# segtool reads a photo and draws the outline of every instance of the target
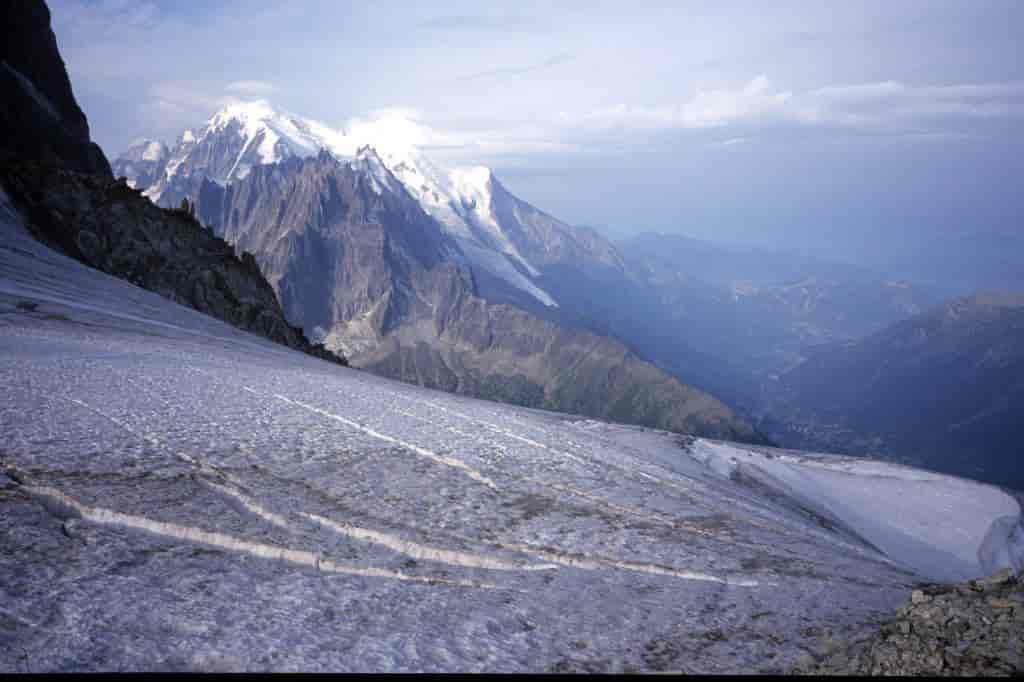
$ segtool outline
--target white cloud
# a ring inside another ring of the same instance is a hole
[[[380,149],[416,147],[453,163],[482,163],[507,166],[550,155],[581,154],[623,151],[650,144],[654,136],[669,134],[703,135],[716,145],[732,146],[795,129],[816,129],[825,134],[849,133],[894,136],[921,141],[935,141],[964,138],[964,119],[1024,116],[1024,83],[990,83],[937,86],[911,86],[895,81],[827,87],[800,92],[781,89],[762,74],[738,87],[699,90],[679,104],[655,106],[627,104],[577,112],[565,112],[528,121],[478,121],[473,125],[444,123],[413,107],[388,107],[348,119],[340,126],[351,138],[370,141]],[[243,98],[273,94],[275,85],[267,81],[241,80],[220,87],[193,82],[165,81],[150,86],[143,112],[168,138],[207,119],[217,109]]]
[[[853,116],[855,120],[867,120],[879,123],[904,121],[918,117],[948,116],[953,117],[1007,117],[1024,115],[1024,83],[992,83],[931,86],[908,86],[895,80],[869,84],[823,88],[809,93],[809,97],[826,109],[839,115]]]
[[[1024,117],[1024,83],[992,83],[939,86],[910,86],[894,81],[822,88],[801,93],[777,88],[762,74],[740,88],[699,91],[691,98],[678,104],[665,106],[622,105],[577,113],[561,112],[555,122],[566,129],[587,133],[697,130],[741,126],[745,128],[777,125],[832,127],[891,133],[903,131],[909,134],[938,133],[955,119],[965,117]]]
[[[921,142],[964,139],[963,118],[1024,116],[1024,83],[960,84],[941,86],[911,86],[894,81],[826,87],[796,93],[776,86],[763,74],[738,87],[699,90],[679,104],[655,106],[628,104],[576,112],[565,112],[527,122],[483,123],[477,128],[436,126],[420,109],[388,107],[345,122],[344,129],[358,139],[379,140],[378,147],[391,143],[431,150],[434,156],[454,162],[509,166],[548,155],[597,154],[649,145],[654,136],[674,133],[709,137],[713,145],[732,146],[795,129],[818,130],[827,135],[847,133],[893,136]]]
[[[267,81],[255,80],[240,80],[229,83],[225,88],[228,92],[237,94],[244,97],[256,97],[269,95],[275,91],[276,87],[271,83]]]
[[[478,163],[500,158],[507,161],[508,157],[559,151],[563,152],[576,150],[575,146],[555,139],[548,139],[547,131],[520,126],[449,130],[426,123],[422,112],[411,108],[395,107],[372,111],[366,115],[349,119],[342,126],[342,131],[353,139],[367,141],[383,151],[390,147],[403,148],[413,147],[429,152],[436,158],[459,162]]]
[[[575,114],[564,112],[559,114],[558,121],[565,126],[594,130],[647,131],[678,129],[683,130],[718,128],[745,121],[772,120],[812,121],[816,116],[815,111],[793,103],[793,92],[776,90],[765,75],[760,75],[738,89],[701,90],[688,100],[678,104],[663,106],[621,105]]]
[[[237,97],[220,93],[217,88],[204,88],[201,84],[179,81],[156,82],[148,88],[140,106],[140,114],[143,119],[150,121],[153,128],[150,134],[173,139],[183,130],[194,126],[206,120],[214,113],[225,105],[239,101]]]

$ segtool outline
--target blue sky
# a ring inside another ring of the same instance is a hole
[[[758,242],[853,260],[877,260],[966,234],[1020,237],[1024,212],[1020,178],[1024,176],[1024,3],[1004,0],[771,3],[752,2],[584,3],[379,3],[230,1],[214,3],[122,0],[51,0],[55,33],[94,136],[111,157],[139,136],[173,139],[183,128],[200,123],[230,98],[265,98],[284,109],[337,126],[352,120],[399,114],[421,127],[433,155],[447,162],[491,165],[515,192],[569,222],[608,225],[622,233],[650,228],[730,241]]]

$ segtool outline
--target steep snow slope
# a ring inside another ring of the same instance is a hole
[[[386,380],[294,353],[69,260],[32,241],[0,200],[0,501],[0,671],[153,669],[202,670],[502,671],[672,669],[699,672],[781,670],[816,643],[807,632],[853,636],[899,603],[915,580],[978,575],[1021,556],[1011,539],[1019,530],[1020,509],[1011,497],[990,486],[864,460],[775,452],[700,440],[684,445],[677,436],[467,399]]]

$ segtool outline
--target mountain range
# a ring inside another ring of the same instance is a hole
[[[594,231],[572,227],[512,195],[488,168],[443,169],[414,148],[393,143],[382,130],[374,145],[259,102],[229,105],[198,128],[185,131],[161,163],[141,167],[136,160],[160,144],[146,140],[115,162],[129,183],[157,203],[171,208],[185,198],[195,205],[197,218],[241,252],[251,252],[277,293],[289,320],[357,366],[391,377],[469,395],[700,434],[763,442],[763,438],[723,403],[652,364],[619,339],[586,326],[578,307],[562,305],[547,287],[561,287],[561,270],[610,273],[624,282],[631,276],[619,251]]]
[[[879,454],[912,464],[939,467],[945,471],[1024,490],[1019,444],[1024,431],[1024,296],[999,294],[978,294],[942,304],[860,339],[820,347],[803,364],[782,376],[766,409],[767,419],[761,422],[768,432],[785,431],[784,439],[796,447],[841,450],[856,454]]]

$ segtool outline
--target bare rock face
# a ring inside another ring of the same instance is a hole
[[[835,642],[829,649],[829,654],[794,671],[819,674],[975,676],[982,675],[1018,675],[1024,672],[1024,586],[1008,569],[989,577],[957,585],[922,585],[882,628],[864,641],[851,644]]]
[[[458,246],[393,177],[375,178],[323,151],[316,158],[289,158],[279,163],[254,166],[245,178],[224,187],[206,180],[197,195],[197,215],[238,249],[252,252],[291,320],[346,355],[353,365],[387,376],[433,388],[517,404],[723,438],[758,442],[761,436],[720,402],[683,384],[639,357],[617,340],[547,320],[511,304],[494,302],[481,295],[478,274]],[[520,205],[522,221],[536,234],[521,234],[524,244],[538,239],[545,253],[562,254],[582,248],[540,225],[544,216],[528,216]]]
[[[491,199],[491,210],[518,251],[541,270],[548,266],[562,265],[589,268],[604,267],[628,278],[627,268],[622,256],[614,246],[593,229],[587,227],[571,226],[540,210],[512,194],[492,174],[489,179]]]
[[[64,64],[57,49],[56,38],[50,26],[50,13],[43,0],[21,0],[0,4],[0,158],[19,158],[56,162],[75,170],[111,176],[110,166],[99,147],[90,141],[88,124],[85,116],[75,101]]]
[[[251,254],[238,258],[231,247],[202,226],[187,211],[160,209],[125,184],[97,175],[86,174],[38,162],[9,163],[0,168],[0,181],[17,207],[25,214],[28,227],[38,239],[99,270],[125,279],[177,302],[287,346],[333,361],[345,361],[322,347],[311,345],[299,328],[289,325],[270,285],[266,282]]]
[[[279,164],[256,166],[245,179],[224,188],[206,179],[197,198],[197,215],[237,249],[253,253],[265,275],[278,292],[288,317],[308,330],[331,330],[340,322],[370,315],[376,333],[386,333],[398,318],[422,305],[414,292],[414,280],[438,265],[447,253],[458,249],[408,195],[376,192],[368,178],[324,152],[314,159],[290,158]]]

